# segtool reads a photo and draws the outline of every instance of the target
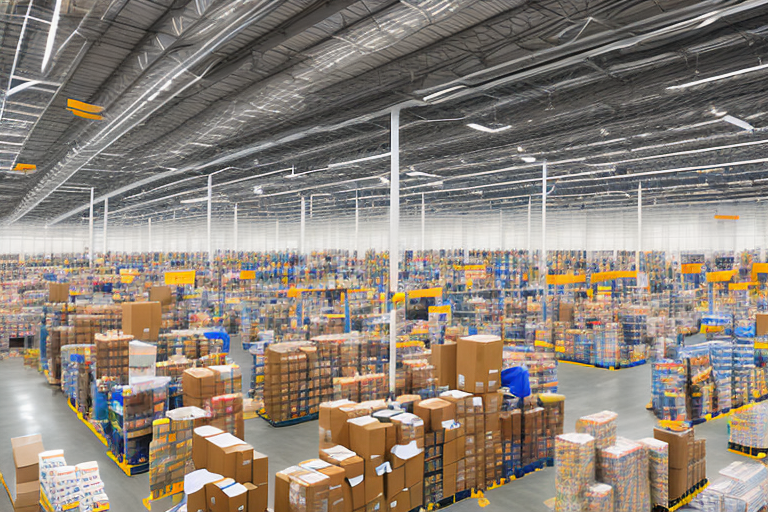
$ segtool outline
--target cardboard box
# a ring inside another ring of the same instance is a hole
[[[387,498],[387,504],[389,512],[409,512],[409,509],[405,508],[410,502],[409,496],[404,501],[403,496],[409,494],[406,492],[400,492],[394,496]]]
[[[480,395],[482,396],[484,411],[485,414],[497,413],[500,411],[503,395],[499,393],[495,392],[487,393]]]
[[[391,423],[394,427],[396,444],[408,445],[411,441],[416,441],[419,447],[423,447],[425,430],[424,429],[424,421],[417,415],[409,413],[404,413],[391,418]]]
[[[375,500],[379,496],[384,494],[384,477],[388,464],[384,463],[384,456],[376,456],[371,459],[365,460],[364,478],[365,482],[365,502],[369,503]]]
[[[392,424],[386,424],[382,423],[370,416],[364,416],[359,418],[355,418],[348,420],[349,425],[350,445],[350,449],[367,461],[374,457],[384,457],[386,450],[386,432],[387,428],[394,428]]]
[[[207,512],[208,509],[207,504],[206,490],[204,485],[197,490],[197,491],[187,494],[187,512]]]
[[[448,391],[442,392],[438,397],[442,399],[453,403],[455,407],[456,420],[458,421],[464,418],[467,414],[471,414],[473,411],[473,401],[474,395],[467,392],[453,389]]]
[[[149,302],[159,302],[163,306],[167,306],[172,304],[172,290],[170,286],[153,286],[149,292]]]
[[[48,301],[52,303],[64,303],[69,302],[70,293],[69,295],[70,283],[48,283],[48,290],[49,294]]]
[[[251,483],[245,483],[244,486],[247,490],[248,502],[247,512],[265,512],[268,505],[268,488],[265,486],[258,486]]]
[[[425,432],[431,432],[437,430],[442,429],[442,422],[448,420],[455,418],[455,408],[454,404],[445,400],[438,398],[431,398],[420,402],[414,406],[414,413],[424,421]]]
[[[443,497],[446,498],[452,496],[456,494],[456,488],[457,466],[456,462],[449,464],[445,464],[443,468]]]
[[[235,479],[236,469],[236,463],[238,459],[242,460],[247,457],[248,461],[252,461],[253,448],[243,442],[243,441],[228,433],[224,433],[219,435],[207,438],[207,446],[208,448],[206,469],[213,473],[219,474],[227,478]]]
[[[258,486],[262,486],[267,487],[269,478],[268,463],[268,456],[260,453],[254,450],[253,455],[252,468],[252,477],[251,482]]]
[[[424,475],[424,451],[407,460],[405,464],[405,486],[409,488],[423,481]]]
[[[353,407],[358,404],[350,400],[344,399],[331,402],[324,402],[319,405],[319,438],[320,448],[326,448],[331,446],[340,444],[344,446],[349,446],[349,427],[346,421],[352,417],[350,413]]]
[[[383,494],[378,496],[374,499],[368,502],[365,507],[365,512],[386,512],[386,501],[384,498]]]
[[[392,470],[384,475],[384,490],[386,499],[389,501],[396,499],[396,496],[402,492],[406,488],[405,483],[405,466],[400,467]]]
[[[184,371],[182,378],[182,387],[184,395],[202,399],[213,397],[216,390],[216,373],[208,368],[191,368]]]
[[[456,389],[457,383],[457,344],[449,341],[444,344],[434,344],[431,346],[432,354],[432,363],[435,368],[435,375],[438,381],[438,386],[446,386],[450,389]]]
[[[459,460],[465,458],[465,436],[461,436],[444,444],[443,453],[443,466],[456,463]]]
[[[196,469],[207,469],[207,464],[208,444],[207,439],[214,436],[222,434],[223,430],[210,426],[204,426],[198,427],[193,430],[192,445],[192,457]]]
[[[559,322],[574,323],[574,305],[570,303],[561,302],[559,306]]]
[[[231,479],[225,479],[214,483],[207,484],[205,488],[207,503],[210,512],[247,512],[248,502],[248,490],[241,484],[235,482]]]
[[[473,393],[486,393],[498,391],[500,385],[500,375],[502,364],[503,342],[498,336],[486,335],[475,335],[458,339],[457,348],[457,389]]]
[[[343,492],[344,508],[346,512],[351,512],[365,507],[366,503],[365,479],[360,474],[360,476],[351,480],[346,478],[342,486]],[[274,512],[278,512],[276,508]]]
[[[38,455],[45,451],[43,444],[41,435],[36,434],[11,439],[12,450],[15,468],[15,481],[17,485],[31,482],[37,482],[39,479],[39,472]]]
[[[16,487],[15,499],[13,503],[14,509],[16,510],[27,507],[37,507],[40,500],[40,481],[34,481],[17,484]]]
[[[654,428],[654,438],[668,443],[669,447],[669,469],[675,469],[682,470],[687,473],[689,461],[689,438],[693,438],[693,429],[688,429],[681,432],[675,432]]]
[[[409,486],[410,496],[410,502],[411,510],[418,507],[422,506],[424,502],[423,498],[423,480],[418,483],[410,487]]]
[[[303,469],[298,466],[292,466],[276,473],[275,478],[274,501],[274,512],[290,512],[290,476],[298,472],[303,471]]]
[[[679,498],[688,491],[688,468],[683,469],[669,468],[669,484],[668,488],[669,496],[669,501],[674,500]]]
[[[156,341],[158,340],[162,317],[162,310],[160,302],[133,302],[131,303],[124,303],[122,309],[122,329],[125,334],[133,335],[136,339],[144,341]]]
[[[768,335],[768,314],[762,313],[758,313],[754,316],[756,316],[756,336],[764,336]]]
[[[500,416],[498,412],[494,413],[486,413],[484,420],[485,424],[485,428],[484,432],[501,432]]]

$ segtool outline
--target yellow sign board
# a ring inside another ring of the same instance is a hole
[[[564,275],[547,275],[547,285],[562,285],[569,284],[586,283],[586,275],[578,275],[566,274]]]
[[[717,220],[739,220],[741,216],[735,215],[716,215],[713,217]]]
[[[125,284],[129,284],[133,282],[136,276],[128,274],[123,274],[125,275],[121,275],[121,283]]]
[[[447,321],[450,323],[452,320],[452,313],[450,305],[444,305],[440,306],[428,306],[428,314],[443,314],[447,315]]]
[[[737,271],[735,270],[726,270],[728,271],[723,271],[707,272],[706,277],[708,282],[728,282],[733,278]]]
[[[768,274],[768,263],[753,263],[751,273],[752,281],[757,281],[757,274],[763,273]]]
[[[180,271],[166,272],[164,276],[166,285],[195,285],[195,280],[196,272],[194,269],[189,271]]]
[[[241,270],[239,274],[239,279],[242,280],[254,280],[256,277],[256,272],[253,270]]]
[[[741,291],[746,290],[751,286],[755,286],[759,283],[753,282],[742,282],[740,283],[729,283],[729,287],[728,285],[730,291],[734,291],[741,290]]]
[[[682,264],[682,274],[697,274],[701,273],[703,264],[699,263],[689,263],[687,264]]]
[[[591,276],[590,281],[592,284],[616,279],[635,278],[637,277],[637,271],[609,271],[607,272],[603,272],[593,273]]]
[[[120,268],[119,272],[121,276],[128,275],[136,276],[140,273],[138,269],[128,268]]]
[[[442,297],[443,289],[442,287],[436,287],[434,288],[415,290],[407,292],[409,298],[422,298],[429,297],[433,298]]]

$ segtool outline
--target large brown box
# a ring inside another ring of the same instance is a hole
[[[353,416],[353,409],[356,403],[346,399],[329,402],[324,402],[319,405],[319,438],[320,448],[325,448],[339,444],[345,446],[349,446],[349,427],[346,421]]]
[[[456,487],[457,467],[457,463],[451,463],[449,464],[445,464],[443,468],[443,497],[446,498],[452,496],[456,494]]]
[[[768,335],[768,314],[764,313],[757,313],[756,316],[756,336],[764,336]]]
[[[248,492],[248,505],[247,512],[265,512],[268,505],[268,488],[265,486],[258,486],[251,483],[245,483],[244,485]]]
[[[459,390],[475,393],[487,393],[497,391],[500,385],[500,374],[502,365],[503,349],[503,342],[498,336],[486,335],[475,335],[458,339],[457,348],[457,386]]]
[[[449,341],[444,344],[436,344],[431,346],[432,354],[432,363],[435,368],[435,372],[438,382],[438,386],[446,386],[450,389],[456,389],[457,383],[457,344]]]
[[[254,450],[253,452],[252,471],[252,483],[258,486],[262,486],[267,487],[269,478],[268,465],[268,456]]]
[[[208,508],[209,512],[247,512],[248,502],[248,490],[241,484],[234,483],[231,479],[226,479],[218,482],[206,484],[205,489]],[[223,490],[227,488],[228,493]]]
[[[12,450],[15,468],[16,485],[38,481],[39,479],[39,470],[38,455],[45,451],[43,444],[41,435],[35,434],[11,439]]]
[[[239,468],[241,477],[245,476],[244,481],[250,481],[252,477],[252,468],[253,448],[230,434],[226,433],[220,435],[211,437],[206,439],[208,448],[206,469],[213,473],[235,480]],[[248,470],[247,475],[238,466],[238,461],[241,465],[247,459]]]
[[[442,429],[442,422],[451,419],[455,419],[455,408],[454,404],[445,400],[438,398],[431,398],[415,404],[414,409],[414,413],[424,421],[425,432],[430,432]]]
[[[343,492],[344,508],[346,512],[351,512],[365,506],[366,504],[365,480],[355,479],[351,481],[345,478],[343,485]],[[274,512],[278,512],[276,508]]]
[[[410,502],[411,510],[418,507],[422,506],[424,502],[423,491],[424,493],[423,482],[423,478],[420,482],[410,487],[409,486],[410,496]]]
[[[384,456],[376,456],[365,461],[364,479],[365,483],[365,500],[367,504],[375,500],[379,495],[383,495],[384,491],[384,473],[381,467],[384,462]]]
[[[559,306],[559,322],[574,323],[574,305],[570,303],[561,302]]]
[[[68,302],[70,297],[69,293],[70,285],[69,283],[49,283],[48,287],[49,295],[48,301],[52,303],[63,303]]]
[[[216,373],[208,368],[191,368],[184,371],[182,378],[182,387],[184,395],[199,399],[204,399],[213,397],[216,390]]]
[[[443,453],[443,465],[453,464],[457,462],[465,457],[465,436],[461,436],[444,444]]]
[[[130,303],[124,303],[122,309],[122,329],[125,334],[133,335],[136,339],[144,341],[156,341],[158,340],[162,317],[162,310],[160,302],[132,302]]]
[[[172,301],[172,292],[171,287],[167,286],[153,286],[149,292],[149,302],[159,302],[162,306],[166,306],[171,305]]]
[[[654,428],[654,438],[668,443],[669,447],[669,468],[683,470],[687,471],[690,456],[689,446],[694,444],[689,442],[693,436],[693,429],[688,429],[681,432],[675,432]]]
[[[386,430],[389,428],[394,428],[392,424],[387,424],[381,423],[374,418],[367,416],[349,420],[350,449],[367,461],[374,457],[384,457],[386,450]]]
[[[679,498],[688,491],[688,468],[683,469],[669,468],[668,479],[669,483],[668,486],[669,500],[671,501]]]
[[[208,451],[208,443],[207,439],[214,436],[222,434],[223,430],[210,426],[203,426],[195,428],[193,431],[192,446],[192,457],[196,469],[207,469]]]
[[[298,466],[292,466],[276,473],[275,477],[274,500],[274,512],[290,512],[290,475],[300,472],[304,470]]]
[[[384,478],[385,496],[388,501],[395,499],[395,497],[405,489],[405,466],[400,467],[392,470],[388,473],[385,474]]]
[[[40,481],[31,481],[24,483],[17,483],[15,497],[13,504],[15,510],[22,509],[28,507],[39,507],[40,495]]]

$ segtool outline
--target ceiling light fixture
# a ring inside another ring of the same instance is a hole
[[[480,131],[485,133],[489,133],[493,134],[502,132],[507,130],[511,128],[511,125],[506,125],[495,128],[488,127],[474,123],[468,123],[466,126],[475,130]]]
[[[387,178],[383,176],[380,176],[379,179],[382,184],[389,184],[390,182],[391,181]]]
[[[411,171],[406,173],[407,176],[412,177],[431,177],[438,178],[441,176],[434,174],[428,173],[420,171]]]
[[[261,185],[258,185],[254,186],[254,193],[257,195],[263,195],[264,192],[262,187]]]
[[[750,132],[754,131],[754,127],[750,124],[742,120],[730,115],[726,115],[720,119],[728,123]]]
[[[202,197],[193,199],[189,199],[181,200],[180,203],[183,204],[191,204],[205,202],[209,199],[206,195],[206,197]]]
[[[536,162],[536,158],[531,156],[522,156],[521,159],[526,163],[532,163]]]
[[[328,169],[331,169],[348,165],[352,165],[357,163],[384,158],[389,158],[392,153],[386,153],[352,160],[343,162],[334,163],[328,164]]]
[[[763,64],[757,66],[746,68],[740,70],[727,73],[679,85],[670,86],[665,89],[669,90],[679,90],[720,80],[737,76],[744,74],[761,70],[768,68],[768,64]]]
[[[423,98],[423,101],[429,101],[451,92],[462,89],[467,87],[463,85],[459,85],[440,91],[436,92],[432,94],[428,95]]]
[[[56,0],[51,23],[47,37],[46,45],[41,67],[41,72],[44,73],[52,52],[55,41],[59,20],[61,8],[62,0]]]

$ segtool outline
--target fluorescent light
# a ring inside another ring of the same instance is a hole
[[[675,90],[682,89],[699,85],[736,76],[747,73],[762,70],[768,68],[768,63],[731,72],[691,82],[684,84],[666,87],[667,90]]]
[[[466,126],[479,131],[487,133],[499,133],[507,130],[511,128],[511,126],[507,125],[496,128],[491,128],[481,125],[474,123],[470,123],[466,125]]]
[[[257,185],[255,186],[254,187],[254,193],[258,195],[263,195],[263,189],[261,185]]]
[[[44,73],[52,52],[55,41],[57,29],[59,21],[62,0],[56,0],[52,19],[47,38],[46,45],[41,67],[41,72]]]
[[[355,164],[361,162],[390,157],[391,153],[386,153],[357,159],[349,161],[334,163],[328,165],[328,169],[331,169],[344,166],[349,165]]]
[[[458,85],[429,95],[424,97],[422,101],[429,101],[443,95],[453,91],[465,88],[467,87],[463,85]]]
[[[439,178],[440,176],[433,174],[420,171],[412,171],[405,174],[410,177],[432,177]]]
[[[521,159],[526,163],[532,163],[536,162],[536,158],[531,156],[522,156]]]
[[[753,131],[754,127],[750,124],[742,120],[730,115],[726,115],[720,119],[728,123],[743,129],[747,131]]]
[[[189,199],[181,200],[180,203],[185,204],[189,204],[205,202],[209,199],[206,195],[205,197],[202,197],[193,199]]]
[[[390,183],[389,179],[383,176],[380,176],[379,179],[382,184],[388,184]]]

